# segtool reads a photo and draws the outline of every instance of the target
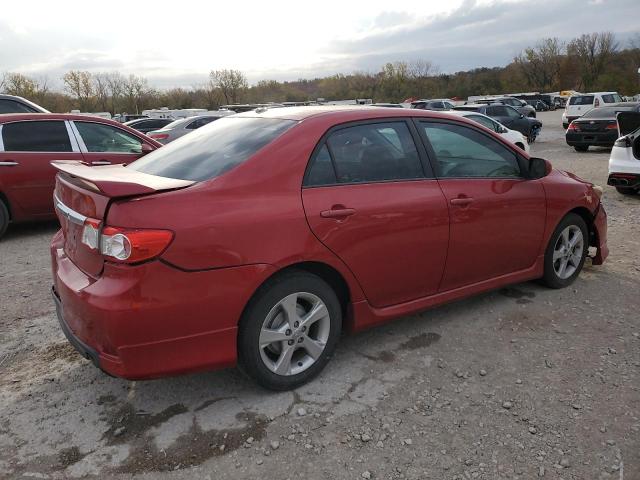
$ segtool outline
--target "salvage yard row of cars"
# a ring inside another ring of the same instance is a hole
[[[38,113],[0,114],[0,179],[2,186],[1,222],[57,215],[61,227],[52,240],[53,296],[61,328],[72,345],[105,373],[131,379],[144,379],[237,365],[263,387],[280,391],[295,388],[317,375],[328,364],[342,331],[356,331],[450,301],[520,281],[539,279],[551,288],[567,287],[577,278],[588,255],[597,266],[608,256],[606,212],[601,202],[602,189],[527,153],[540,121],[506,103],[475,103],[440,112],[421,108],[365,108],[358,106],[263,108],[218,118],[165,145],[130,127],[109,120],[78,115]],[[616,113],[622,134],[612,152],[622,166],[640,164],[638,111]],[[639,173],[612,172],[608,183],[631,192],[637,185]],[[527,125],[526,135],[503,126],[497,109],[506,109],[514,127]]]

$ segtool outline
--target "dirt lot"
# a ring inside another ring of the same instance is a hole
[[[96,475],[102,478],[241,479],[247,478],[332,479],[494,479],[498,478],[593,479],[640,479],[640,197],[625,198],[606,186],[604,200],[609,216],[610,260],[602,267],[591,267],[589,260],[579,280],[569,289],[553,291],[529,282],[439,308],[355,336],[343,338],[334,359],[319,379],[294,392],[275,394],[261,390],[233,370],[145,382],[133,382],[107,377],[73,351],[58,328],[50,295],[49,241],[56,224],[14,227],[0,244],[0,478],[70,478]],[[539,114],[545,128],[531,152],[604,187],[606,180],[608,150],[577,153],[564,143],[559,111]]]

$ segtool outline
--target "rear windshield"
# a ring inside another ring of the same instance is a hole
[[[594,102],[594,96],[590,95],[584,95],[582,96],[574,96],[569,99],[569,104],[572,105],[592,105]]]
[[[184,136],[132,163],[127,167],[144,173],[171,178],[198,181],[202,181],[219,176],[243,162],[263,147],[272,141],[297,122],[290,120],[242,117],[227,117],[211,123]]]

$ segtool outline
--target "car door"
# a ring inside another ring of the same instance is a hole
[[[11,211],[18,217],[35,218],[54,214],[52,197],[55,181],[56,170],[49,164],[53,160],[83,160],[76,141],[71,137],[67,122],[63,120],[30,120],[7,123],[0,125],[0,188],[7,197]]]
[[[427,164],[423,163],[411,131],[414,127],[405,120],[393,120],[344,126],[331,130],[317,146],[309,164],[302,191],[303,202],[309,225],[316,237],[344,262],[357,278],[370,304],[377,308],[404,302],[435,293],[441,280],[446,256],[449,232],[447,203]]]
[[[71,124],[86,162],[92,165],[101,165],[129,163],[139,158],[142,154],[142,139],[125,130],[108,124],[90,121],[83,121],[75,120]]]
[[[524,163],[514,151],[487,133],[471,127],[451,122],[419,121],[418,125],[425,142],[440,185],[448,202],[450,214],[450,239],[446,266],[440,290],[447,291],[529,268],[535,263],[542,241],[546,215],[546,201],[543,188],[539,181],[526,179],[522,171]]]
[[[495,119],[501,123],[509,128],[514,128],[512,127],[514,120],[511,116],[510,118],[508,111],[508,107],[501,105],[493,105],[486,107],[486,115]]]

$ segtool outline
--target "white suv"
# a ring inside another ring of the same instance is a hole
[[[595,92],[593,93],[572,95],[567,102],[562,118],[563,128],[567,128],[572,121],[582,116],[589,110],[603,106],[607,104],[623,102],[623,98],[616,92]]]

